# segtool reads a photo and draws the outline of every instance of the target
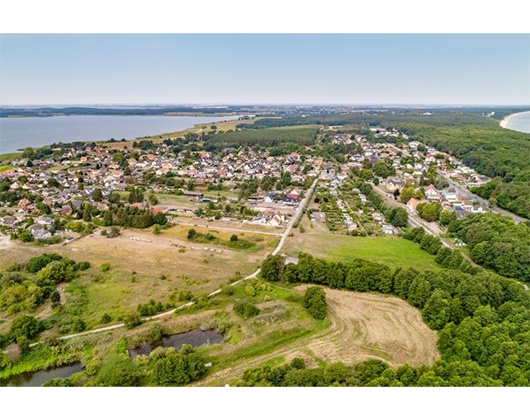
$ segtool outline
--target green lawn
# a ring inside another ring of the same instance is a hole
[[[420,249],[418,244],[401,238],[387,237],[345,237],[340,240],[335,239],[336,247],[329,250],[329,256],[346,262],[355,258],[360,258],[380,262],[388,265],[392,267],[411,267],[423,269],[437,269],[437,265],[434,260],[435,257]]]
[[[398,237],[387,236],[375,237],[357,237],[338,234],[317,232],[304,223],[305,233],[294,232],[293,236],[288,238],[282,251],[294,256],[300,252],[305,252],[318,257],[335,259],[346,262],[359,258],[383,263],[393,267],[413,267],[419,269],[438,269],[433,256],[420,249],[418,244]]]
[[[12,166],[4,165],[0,165],[0,173],[4,172],[13,168]]]

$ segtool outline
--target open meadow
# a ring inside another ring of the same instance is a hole
[[[390,236],[369,237],[342,235],[328,231],[325,224],[319,225],[314,224],[312,229],[306,215],[301,222],[305,233],[301,233],[299,229],[293,229],[292,236],[288,237],[282,251],[290,256],[295,256],[300,252],[308,253],[320,258],[329,258],[346,262],[359,258],[386,264],[393,268],[397,267],[438,270],[439,268],[435,262],[434,257],[421,249],[418,244],[398,237]]]
[[[78,239],[68,244],[43,247],[10,241],[5,236],[0,243],[0,269],[5,269],[15,262],[24,263],[30,258],[45,253],[57,253],[74,260],[90,262],[91,268],[70,283],[59,288],[67,313],[70,306],[74,307],[89,329],[99,325],[104,314],[108,314],[114,320],[152,299],[165,305],[175,305],[184,303],[195,296],[205,295],[238,276],[245,276],[255,271],[263,259],[279,243],[276,236],[256,233],[224,231],[198,227],[193,228],[200,234],[210,234],[216,238],[215,243],[197,243],[187,239],[188,226],[174,226],[157,235],[147,231],[129,229],[123,230],[120,237],[109,239],[96,233]],[[239,243],[248,247],[240,249],[229,240],[234,233],[239,237]],[[38,317],[50,316],[51,308],[46,306],[39,309]]]

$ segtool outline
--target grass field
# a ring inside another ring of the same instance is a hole
[[[12,160],[12,159],[19,158],[22,156],[22,152],[14,152],[10,153],[0,154],[0,162],[8,162]]]
[[[238,250],[222,245],[193,243],[186,239],[189,226],[176,226],[156,236],[148,230],[123,230],[120,237],[108,239],[96,233],[79,239],[65,245],[41,246],[25,244],[3,238],[0,244],[0,269],[5,269],[14,262],[25,263],[31,256],[55,252],[77,261],[90,261],[91,269],[65,289],[66,306],[76,301],[75,294],[80,293],[86,297],[86,304],[81,314],[89,329],[96,326],[104,313],[109,313],[115,321],[119,314],[135,309],[139,303],[146,303],[151,299],[165,303],[174,299],[170,295],[189,291],[197,296],[215,290],[239,273],[245,276],[255,271],[261,262],[279,240],[276,236],[237,232],[238,237],[256,243],[252,250]],[[227,241],[234,232],[218,231],[195,227],[198,232],[209,232]],[[109,262],[111,269],[106,272],[99,272],[99,266]],[[42,307],[38,314],[43,317],[51,314]]]
[[[6,165],[0,165],[0,173],[7,171],[13,168],[12,166]]]
[[[358,258],[384,263],[392,267],[413,267],[419,269],[438,269],[433,256],[420,249],[418,244],[398,237],[389,236],[373,237],[357,237],[323,232],[320,227],[311,229],[307,217],[303,216],[303,224],[305,233],[301,233],[297,230],[293,230],[293,237],[288,237],[282,251],[294,257],[298,252],[305,252],[318,257],[329,258],[346,262]]]

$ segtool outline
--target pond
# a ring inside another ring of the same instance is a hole
[[[33,372],[27,372],[15,375],[12,376],[6,379],[0,379],[0,387],[39,387],[44,383],[54,378],[66,378],[77,372],[81,372],[83,369],[81,363],[76,363],[76,364],[45,370]]]
[[[197,329],[186,332],[172,335],[163,339],[161,344],[157,345],[152,345],[145,343],[135,348],[128,350],[129,357],[132,359],[139,355],[149,355],[155,348],[160,346],[165,347],[173,347],[179,351],[183,344],[188,344],[195,348],[203,345],[211,345],[225,342],[223,336],[215,330],[206,330]]]

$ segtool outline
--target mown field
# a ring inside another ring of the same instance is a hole
[[[400,267],[413,267],[417,269],[424,269],[439,270],[433,256],[420,249],[418,244],[401,238],[392,236],[372,237],[351,236],[325,232],[320,227],[311,229],[308,219],[303,217],[304,234],[297,229],[293,229],[293,236],[288,237],[282,251],[291,256],[296,256],[300,251],[324,258],[329,258],[346,262],[359,258],[386,264],[393,268]]]

